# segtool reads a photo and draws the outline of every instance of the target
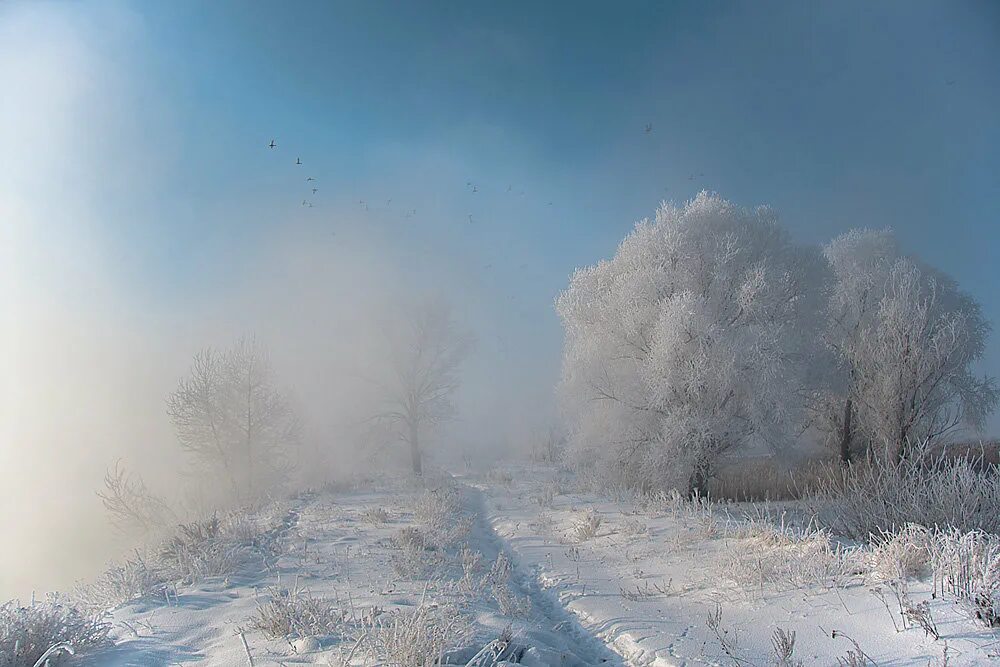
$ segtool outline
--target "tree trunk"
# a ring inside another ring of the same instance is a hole
[[[689,481],[687,494],[690,499],[706,497],[708,491],[707,489],[708,475],[707,466],[699,463],[692,472]]]
[[[847,465],[851,463],[852,420],[853,409],[852,401],[849,397],[846,401],[840,443],[840,459],[842,464]]]
[[[417,476],[422,476],[422,458],[418,438],[418,431],[416,425],[412,424],[409,427],[409,440],[413,473]]]

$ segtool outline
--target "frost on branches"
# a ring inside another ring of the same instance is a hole
[[[963,426],[980,427],[997,402],[998,392],[992,379],[976,377],[970,367],[982,356],[989,329],[978,304],[947,276],[900,254],[891,231],[854,230],[833,240],[823,251],[835,275],[824,339],[837,360],[827,381],[835,400],[827,403],[827,420],[837,433],[841,459],[847,462],[859,446],[895,462],[902,462],[913,448],[922,443],[936,444]]]
[[[825,265],[819,251],[794,245],[767,209],[747,211],[704,191],[684,206],[662,205],[653,221],[640,221],[611,259],[577,271],[556,305],[566,331],[561,394],[573,431],[572,444],[578,455],[599,465],[626,484],[646,488],[680,488],[700,494],[721,455],[758,444],[778,449],[788,441],[788,423],[798,419],[805,395],[807,344],[815,339]]]

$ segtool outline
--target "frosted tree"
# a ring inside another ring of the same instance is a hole
[[[731,451],[756,444],[778,447],[789,440],[790,424],[798,422],[806,391],[809,348],[821,303],[816,286],[824,281],[824,264],[817,250],[794,246],[767,209],[745,210],[704,192],[682,207],[663,204],[652,221],[644,220],[622,242],[613,258],[574,272],[569,288],[556,301],[565,332],[563,374],[560,391],[571,430],[571,444],[581,458],[603,465],[628,484],[648,488],[680,487],[691,493],[702,493],[719,459]]]
[[[222,352],[207,348],[195,355],[189,375],[168,398],[168,410],[181,446],[192,455],[202,471],[225,481],[235,499],[250,500],[271,489],[282,481],[289,471],[292,450],[299,442],[299,420],[286,394],[277,388],[266,350],[252,337],[241,338],[230,350]]]
[[[824,247],[824,254],[833,272],[833,288],[829,291],[825,330],[822,337],[828,355],[823,356],[826,366],[810,404],[820,431],[829,433],[842,463],[850,463],[857,447],[858,369],[849,361],[863,333],[873,327],[890,269],[899,255],[895,237],[890,230],[857,229],[839,236]]]
[[[453,418],[455,411],[452,399],[460,384],[460,370],[472,347],[473,340],[470,334],[461,331],[452,316],[449,306],[441,301],[425,300],[409,305],[397,320],[384,322],[382,326],[386,341],[386,372],[373,380],[377,390],[378,410],[372,421],[408,445],[413,473],[421,476],[423,468],[423,455],[421,439],[431,427]]]
[[[947,276],[900,255],[891,231],[855,230],[836,239],[824,250],[837,279],[830,301],[829,326],[824,338],[836,355],[837,371],[832,377],[832,393],[843,408],[843,417],[827,419],[837,428],[842,460],[849,461],[853,442],[858,437],[876,453],[884,452],[890,460],[902,461],[914,444],[928,442],[935,444],[962,427],[980,428],[997,403],[998,392],[993,379],[973,375],[972,366],[982,355],[990,329],[978,304]]]

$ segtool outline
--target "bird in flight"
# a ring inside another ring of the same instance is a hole
[[[468,216],[468,220],[471,225],[473,222],[473,218],[472,214],[469,214]]]
[[[951,86],[955,84],[957,80],[951,79],[947,80],[946,81],[946,85]]]
[[[648,134],[652,132],[653,127],[651,123],[647,123],[645,126],[645,133]]]
[[[307,177],[306,181],[308,182],[315,181],[316,179],[310,176],[311,177]]]
[[[312,188],[312,192],[315,196],[316,192],[317,194],[318,188]]]
[[[473,186],[473,193],[474,193],[478,192],[478,188],[477,186]]]
[[[308,200],[303,200],[301,205],[304,207],[313,207],[313,205],[312,203],[307,201]]]
[[[268,145],[269,148],[272,149],[276,148],[277,145],[274,139],[272,139]]]
[[[301,159],[297,157],[295,165],[300,165],[302,164]]]

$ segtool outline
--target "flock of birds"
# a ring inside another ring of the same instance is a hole
[[[316,178],[308,175],[305,179],[310,194],[303,198],[300,205],[306,208],[314,208],[313,200],[319,191],[319,187],[315,186]],[[479,192],[479,186],[471,181],[467,181],[465,186],[467,191],[474,194]],[[417,208],[407,208],[404,213],[404,218],[408,219],[417,216]],[[370,211],[369,203],[362,198],[357,204],[365,211]],[[653,132],[653,123],[645,123],[644,128],[644,134],[648,135]],[[274,138],[266,145],[269,150],[277,149],[279,145]],[[471,212],[467,214],[468,225],[474,224],[476,220]],[[296,157],[294,165],[299,166],[304,165],[300,157]],[[513,194],[513,185],[507,185],[506,193]],[[696,177],[694,173],[688,176],[688,181],[694,181]],[[392,199],[388,198],[386,202],[386,208],[391,207]],[[525,196],[524,189],[517,191],[517,196]],[[547,201],[546,206],[552,206],[555,202]],[[697,177],[704,177],[704,173],[699,173]],[[664,187],[664,192],[668,191],[668,187]]]

